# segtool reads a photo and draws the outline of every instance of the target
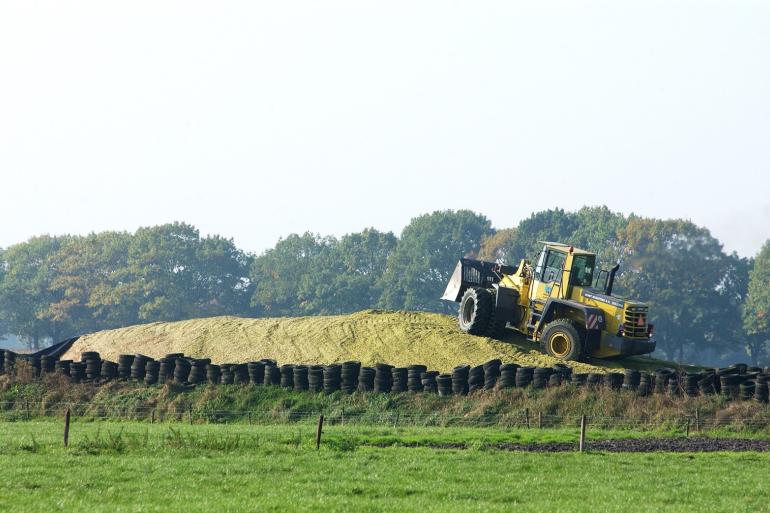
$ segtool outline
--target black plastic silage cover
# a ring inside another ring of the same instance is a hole
[[[36,356],[40,357],[45,356],[53,356],[58,358],[62,355],[71,347],[73,343],[79,339],[79,335],[65,340],[61,342],[48,347],[41,350],[35,353],[32,353],[32,356]]]

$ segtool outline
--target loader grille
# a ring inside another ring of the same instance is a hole
[[[463,274],[462,278],[464,282],[468,282],[468,283],[477,285],[481,285],[481,274],[479,270],[472,267],[467,267],[463,266]]]
[[[633,306],[626,308],[623,328],[623,332],[626,337],[635,338],[647,338],[648,334],[648,308],[645,306]]]

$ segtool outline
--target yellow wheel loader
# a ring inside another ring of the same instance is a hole
[[[441,299],[459,302],[458,322],[461,330],[470,334],[499,337],[508,324],[531,340],[539,342],[543,352],[562,360],[581,360],[587,356],[605,358],[653,353],[656,343],[652,338],[653,325],[648,322],[648,305],[612,295],[613,282],[620,265],[595,273],[596,254],[561,243],[538,241],[544,245],[534,268],[528,260],[521,260],[518,267],[464,258],[460,260]]]

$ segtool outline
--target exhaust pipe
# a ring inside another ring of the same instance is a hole
[[[611,295],[615,276],[620,267],[620,263],[618,263],[612,267],[609,273],[607,284],[605,290],[605,295]]]

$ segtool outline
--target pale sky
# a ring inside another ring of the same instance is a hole
[[[709,228],[729,250],[752,256],[770,235],[770,1],[467,1],[269,1],[217,2],[0,0],[0,247],[40,234],[84,233],[184,220],[207,232],[232,237],[243,249],[260,252],[288,233],[309,231],[338,235],[370,226],[399,233],[411,217],[438,209],[470,208],[487,215],[498,228],[513,226],[535,210],[605,204],[613,210],[663,218],[684,217]]]

